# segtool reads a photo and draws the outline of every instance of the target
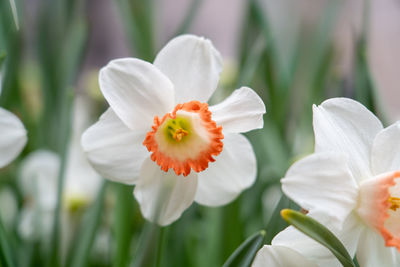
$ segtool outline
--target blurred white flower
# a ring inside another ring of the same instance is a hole
[[[264,266],[273,267],[298,267],[302,266],[313,267],[317,267],[317,265],[306,258],[294,250],[290,248],[284,246],[272,245],[264,245],[257,253],[255,258],[252,264],[252,267],[266,267]]]
[[[162,225],[167,225],[179,218],[184,210],[194,201],[204,205],[214,206],[223,205],[231,201],[242,191],[252,185],[256,176],[256,159],[250,143],[241,133],[262,127],[265,107],[261,99],[252,89],[244,87],[235,91],[222,103],[209,107],[207,102],[217,87],[222,64],[220,55],[209,40],[191,35],[183,35],[172,40],[159,52],[153,64],[137,59],[129,58],[113,60],[99,72],[100,89],[111,107],[101,116],[99,121],[87,130],[82,137],[82,144],[90,161],[97,171],[110,180],[128,184],[136,184],[134,194],[139,203],[143,216]]]
[[[57,191],[60,163],[60,159],[58,155],[51,151],[43,150],[39,150],[29,154],[22,163],[20,171],[19,180],[21,190],[26,200],[21,216],[19,227],[19,231],[22,236],[27,239],[48,237],[52,228],[51,226],[53,221],[57,198]],[[62,223],[68,228],[69,223],[67,220],[77,212],[88,206],[95,198],[100,188],[102,180],[100,176],[95,172],[85,159],[84,153],[81,148],[79,136],[87,125],[87,103],[83,103],[81,98],[77,98],[74,107],[74,121],[72,138],[69,146],[63,192]]]
[[[59,158],[55,153],[43,150],[39,150],[28,155],[20,165],[19,186],[25,199],[25,203],[22,211],[20,215],[20,221],[18,228],[20,235],[25,239],[36,239],[49,236],[51,230],[52,218],[56,203],[57,193],[57,181],[59,165]]]
[[[334,98],[324,102],[319,106],[313,106],[313,121],[315,137],[315,153],[295,163],[288,171],[285,177],[281,180],[283,191],[303,208],[310,211],[309,215],[320,221],[338,235],[349,251],[350,255],[356,254],[360,266],[399,266],[400,262],[400,208],[400,121],[384,129],[381,123],[374,115],[358,102],[344,98]],[[302,254],[325,260],[330,256],[315,255],[311,248],[315,247],[310,240],[305,240],[304,235],[294,230],[288,229],[278,235],[275,239],[283,241],[279,244],[288,246]]]
[[[0,168],[4,167],[18,156],[24,147],[27,141],[27,133],[22,123],[17,116],[10,112],[0,107]]]
[[[12,189],[8,186],[3,186],[0,190],[0,218],[3,224],[9,229],[12,227],[16,217],[18,209],[17,200],[15,195]]]
[[[66,175],[64,193],[64,202],[67,206],[67,208],[73,209],[78,207],[82,204],[87,204],[92,202],[95,198],[100,189],[102,179],[89,164],[80,143],[80,139],[82,134],[89,124],[89,102],[83,97],[76,97],[74,105],[74,112],[73,116],[74,120],[73,125],[73,130],[68,153],[68,157],[66,171]]]

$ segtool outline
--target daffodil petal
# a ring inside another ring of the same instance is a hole
[[[377,233],[373,230],[369,228],[365,228],[362,233],[360,237],[359,244],[357,250],[357,259],[360,266],[365,267],[373,267],[380,266],[391,267],[395,267],[400,266],[400,260],[398,256],[398,252],[396,248],[390,247],[386,247],[383,238]]]
[[[0,190],[0,218],[4,224],[7,230],[13,229],[16,216],[19,212],[19,204],[17,201],[17,197],[13,189],[9,186],[3,186]]]
[[[277,234],[272,241],[272,246],[282,246],[287,247],[294,250],[309,259],[318,264],[318,266],[323,266],[338,267],[342,266],[332,253],[326,248],[320,244],[299,231],[292,226],[289,227]]]
[[[20,153],[24,147],[27,141],[27,134],[25,129],[22,123],[17,116],[10,112],[0,107],[0,168],[4,167],[17,157]]]
[[[206,170],[198,174],[199,178],[197,191],[195,201],[203,205],[212,206],[218,206],[226,204],[234,199],[245,189],[251,186],[255,182],[257,169],[255,155],[250,143],[247,138],[240,134],[226,134],[223,140],[224,146],[223,150],[220,155],[217,156],[215,162],[210,164]]]
[[[56,153],[46,150],[38,150],[32,153],[31,153],[22,161],[19,176],[19,182],[20,188],[24,195],[35,200],[42,210],[53,210],[56,204],[57,198],[57,187],[60,164],[60,158]]]
[[[318,264],[318,266],[328,266],[332,267],[337,266],[337,267],[342,266],[333,254],[328,249],[317,242],[296,229],[292,226],[289,226],[275,236],[271,243],[274,246],[278,245],[288,247],[303,255],[307,258]],[[360,234],[363,229],[358,219],[354,215],[350,215],[347,219],[342,230],[340,231],[333,229],[329,218],[322,213],[314,213],[316,214],[309,213],[310,216],[321,223],[334,233],[343,244],[351,256],[354,256],[357,246]]]
[[[182,35],[171,40],[158,54],[153,64],[167,75],[174,85],[175,89],[175,99],[176,103],[182,103],[194,100],[202,102],[207,102],[217,87],[220,74],[222,70],[222,60],[219,52],[215,49],[210,40],[192,35]]]
[[[286,175],[281,181],[284,193],[305,209],[311,211],[322,211],[328,215],[337,228],[341,228],[344,221],[356,205],[358,188],[347,165],[347,156],[339,153],[315,153],[297,162],[291,166]]]
[[[372,113],[361,104],[353,100],[345,98],[335,98],[324,101],[320,106],[313,106],[313,121],[315,136],[315,152],[332,151],[341,152],[348,155],[349,165],[355,179],[362,180],[371,177],[370,162],[371,149],[373,141],[377,133],[382,130],[382,124],[373,113]]]
[[[142,143],[145,137],[146,132],[135,132],[129,129],[118,117],[110,107],[100,118],[99,121],[86,130],[82,136],[81,142],[83,149],[86,153],[89,161],[98,173],[110,180],[127,184],[135,184],[139,175],[141,166],[146,157],[150,155]]]
[[[173,109],[174,105],[174,90],[171,81],[160,71],[150,63],[138,59],[128,58],[123,58],[110,61],[106,66],[101,69],[99,76],[100,89],[113,110],[124,123],[132,130],[148,130],[153,122],[154,116],[162,116]]]
[[[400,150],[399,152],[400,144],[400,122],[397,122],[378,133],[374,140],[372,148],[371,163],[374,174],[377,175],[385,172],[394,171],[400,170]]]
[[[210,107],[213,119],[217,124],[222,126],[224,133],[236,133],[247,132],[255,129],[259,129],[263,127],[263,114],[265,114],[266,110],[264,103],[254,90],[247,87],[243,87],[236,90],[227,98],[222,102],[216,105]]]
[[[318,267],[318,265],[312,262],[299,253],[294,250],[287,247],[282,246],[278,246],[264,245],[257,253],[255,258],[252,264],[252,267],[266,267],[264,266],[273,267],[294,267],[303,266],[314,267]]]
[[[43,210],[39,207],[35,206],[28,207],[24,207],[21,212],[19,216],[19,222],[17,228],[19,235],[25,240],[40,240],[44,242],[49,240],[54,219],[54,210]]]
[[[157,223],[162,226],[168,225],[178,219],[181,215],[193,202],[197,186],[197,175],[193,172],[185,177],[183,175],[177,176],[173,170],[166,172],[162,171],[158,165],[149,159],[146,159],[141,170],[140,178],[134,190],[134,195],[139,203],[142,214],[147,220]]]

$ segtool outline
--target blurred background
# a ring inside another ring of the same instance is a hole
[[[266,242],[287,225],[280,219],[279,212],[282,208],[295,207],[280,191],[279,180],[293,161],[313,151],[312,105],[331,97],[343,96],[358,100],[376,114],[386,125],[400,118],[400,86],[397,80],[400,75],[400,2],[396,0],[247,0],[85,0],[2,0],[0,5],[0,105],[20,117],[28,132],[28,144],[17,160],[0,170],[0,266],[171,266],[220,266],[243,241],[257,231],[263,229],[267,231]],[[105,181],[95,173],[87,163],[80,147],[80,135],[108,106],[99,90],[97,79],[99,69],[113,59],[123,57],[136,57],[152,62],[158,50],[173,37],[184,33],[192,33],[209,38],[224,57],[224,68],[218,90],[211,101],[220,101],[242,85],[251,86],[263,99],[267,108],[264,128],[247,134],[256,152],[258,161],[258,177],[256,183],[231,204],[216,209],[193,204],[176,223],[161,229],[144,221],[132,194],[132,187]]]

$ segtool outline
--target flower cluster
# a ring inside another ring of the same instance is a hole
[[[262,128],[265,105],[256,92],[246,86],[237,89],[221,103],[214,105],[207,104],[218,86],[222,65],[221,56],[209,40],[192,35],[183,35],[173,39],[160,51],[152,63],[133,58],[115,59],[101,69],[99,77],[100,89],[109,106],[98,121],[78,137],[74,134],[67,165],[65,201],[70,209],[92,201],[100,189],[100,178],[85,161],[84,155],[96,171],[108,180],[134,186],[133,194],[139,204],[143,217],[162,226],[170,224],[177,220],[193,202],[208,206],[226,205],[255,182],[257,168],[256,159],[252,146],[243,133]],[[315,149],[314,153],[294,163],[281,180],[282,191],[305,211],[308,216],[320,222],[338,237],[352,257],[356,258],[361,267],[400,267],[400,121],[385,129],[375,115],[358,102],[345,98],[332,98],[313,108],[313,123],[315,138]],[[57,179],[61,160],[51,151],[35,151],[22,162],[20,186],[25,199],[18,229],[22,238],[31,239],[38,232],[34,225],[39,220],[43,231],[50,230],[57,201]],[[259,250],[252,264],[256,267],[267,266],[341,266],[339,262],[328,249],[290,226],[275,236],[271,243]],[[20,120],[12,113],[0,108],[0,169],[17,157],[27,142],[26,131]]]
[[[346,98],[333,98],[313,107],[313,122],[315,137],[315,153],[293,164],[281,181],[283,192],[304,209],[308,211],[308,215],[319,221],[329,228],[344,244],[351,256],[356,256],[359,264],[364,267],[382,266],[389,267],[400,266],[400,206],[400,121],[384,129],[379,120],[360,103]],[[272,242],[274,248],[266,247],[261,250],[255,262],[255,267],[264,257],[274,258],[279,250],[294,250],[280,254],[299,253],[306,260],[311,260],[319,266],[341,266],[328,250],[290,226],[277,235]],[[294,260],[278,261],[276,266],[313,266],[295,264],[296,256],[292,256]]]

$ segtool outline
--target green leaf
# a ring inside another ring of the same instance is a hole
[[[184,19],[180,25],[174,36],[180,35],[186,33],[189,29],[193,22],[196,17],[197,14],[200,9],[199,7],[200,7],[203,1],[204,0],[192,0],[189,7]]]
[[[258,250],[259,250],[263,243],[266,233],[263,229],[261,231],[253,235],[243,242],[233,253],[227,260],[222,267],[241,267],[250,266]]]
[[[101,220],[102,210],[104,199],[106,184],[108,183],[104,183],[95,202],[91,208],[87,213],[82,222],[78,237],[80,237],[75,245],[71,262],[70,266],[78,267],[87,266],[87,263],[91,248],[95,238],[95,235]]]
[[[51,252],[48,258],[48,266],[59,266],[59,253],[60,243],[59,241],[60,237],[61,223],[62,199],[63,190],[66,171],[68,160],[68,149],[69,139],[71,132],[71,114],[73,98],[73,94],[65,97],[63,111],[61,115],[60,122],[58,126],[60,132],[59,137],[58,144],[61,158],[59,171],[58,172],[57,197],[56,204],[54,219],[52,229],[52,234],[50,242],[51,246]]]
[[[3,49],[1,52],[0,50],[0,69],[6,57],[6,53]]]
[[[15,25],[17,30],[19,30],[19,23],[17,11],[15,0],[9,0],[10,5],[12,12]]]
[[[344,267],[356,267],[346,249],[339,239],[330,231],[320,223],[310,217],[305,215],[300,212],[288,209],[281,210],[281,215],[288,223],[292,225],[305,234],[321,244],[330,250],[336,257]]]
[[[0,266],[8,267],[12,267],[17,266],[15,263],[15,258],[13,254],[13,250],[14,251],[11,247],[11,245],[8,238],[7,239],[7,234],[5,230],[1,221],[0,219]]]
[[[115,184],[116,193],[117,197],[117,204],[115,207],[115,220],[113,228],[115,235],[115,246],[113,264],[114,267],[128,266],[130,258],[130,254],[131,242],[133,236],[134,224],[134,200],[132,196],[133,187],[121,184]]]
[[[143,1],[139,0],[117,0],[120,12],[122,21],[125,27],[125,30],[130,40],[134,52],[136,52],[137,56],[147,61],[152,61],[154,58],[154,37],[153,26],[154,0]]]
[[[290,204],[290,200],[284,195],[282,195],[281,198],[276,206],[270,219],[267,225],[268,232],[266,236],[266,243],[269,244],[275,235],[281,231],[288,226],[286,222],[281,219],[280,215],[280,211],[285,208],[288,208]]]

